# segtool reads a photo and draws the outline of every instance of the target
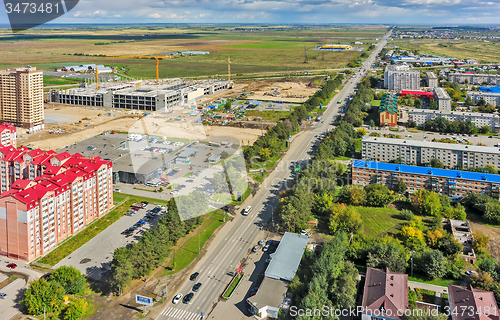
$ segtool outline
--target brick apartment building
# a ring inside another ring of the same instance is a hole
[[[0,148],[1,191],[0,204],[0,255],[20,260],[31,261],[53,249],[58,243],[82,230],[92,221],[106,214],[113,205],[112,190],[112,162],[102,160],[98,157],[86,158],[79,154],[70,155],[66,152],[58,154],[54,151],[30,150],[24,147],[16,148],[11,146]]]
[[[494,147],[479,146],[433,142],[426,141],[410,140],[365,136],[362,140],[362,159],[376,161],[389,162],[400,159],[403,163],[422,165],[430,163],[431,159],[438,159],[448,168],[459,167],[465,168],[474,167],[485,167],[490,164],[497,169],[500,169],[500,148]]]
[[[10,146],[17,147],[17,138],[16,127],[7,124],[3,124],[1,125],[0,126],[0,145],[5,146]]]
[[[352,164],[352,184],[362,186],[375,183],[386,185],[391,190],[401,179],[406,183],[408,193],[412,193],[418,190],[423,189],[440,193],[445,194],[453,198],[461,198],[467,193],[481,193],[499,199],[500,191],[500,175],[472,172],[454,170],[450,170],[386,163],[357,160]]]
[[[12,124],[19,127],[27,128],[31,133],[44,129],[43,90],[43,72],[33,67],[28,66],[12,69],[0,70],[0,122],[4,122]]]

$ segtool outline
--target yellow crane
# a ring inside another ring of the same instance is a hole
[[[154,58],[155,58],[156,74],[156,82],[158,85],[159,81],[159,62],[160,58],[169,58],[172,56],[159,56],[160,53],[158,52]],[[150,56],[121,56],[107,57],[105,58],[109,58],[116,59],[114,58],[121,59],[150,59],[152,58],[151,54]]]
[[[100,89],[99,88],[98,72],[97,66],[96,64],[95,71],[96,86],[96,90]]]

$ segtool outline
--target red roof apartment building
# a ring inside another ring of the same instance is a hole
[[[16,127],[13,126],[8,124],[1,124],[0,127],[0,144],[3,146],[12,146],[17,147],[17,140]]]
[[[399,273],[392,272],[387,269],[385,271],[369,267],[367,269],[362,302],[363,309],[361,319],[364,320],[401,319],[404,314],[405,310],[409,309],[408,300],[408,275]]]
[[[499,320],[500,318],[497,304],[493,292],[475,289],[470,286],[470,290],[464,287],[448,284],[448,290],[449,294],[448,298],[451,316],[453,320]]]
[[[0,255],[20,260],[31,261],[45,254],[66,238],[79,232],[94,220],[106,214],[113,205],[112,180],[112,161],[103,161],[99,157],[85,158],[78,153],[72,155],[66,152],[58,154],[54,151],[30,150],[24,147],[18,148],[10,147],[0,147],[0,171],[1,175],[0,184],[1,191],[0,200]]]

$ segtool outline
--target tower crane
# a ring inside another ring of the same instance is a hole
[[[156,76],[156,82],[158,85],[159,81],[159,62],[160,58],[169,58],[172,56],[159,56],[160,52],[158,52],[154,58],[155,58]],[[150,59],[152,58],[151,54],[150,56],[121,56],[107,57],[105,58],[109,58],[116,59],[114,58],[121,59]]]
[[[98,71],[97,66],[96,64],[95,71],[96,86],[96,90],[99,90],[99,86]]]

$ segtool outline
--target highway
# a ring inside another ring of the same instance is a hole
[[[239,211],[233,220],[225,224],[208,248],[206,254],[196,265],[193,272],[201,273],[196,281],[185,280],[179,292],[186,295],[191,291],[194,284],[201,281],[202,285],[189,304],[180,303],[175,305],[169,302],[156,320],[164,320],[176,319],[183,320],[198,320],[202,311],[205,319],[217,302],[222,292],[231,279],[230,273],[235,271],[242,260],[257,243],[258,234],[270,218],[279,198],[279,191],[287,188],[287,184],[293,180],[291,166],[298,161],[308,161],[310,152],[317,139],[317,135],[331,129],[334,118],[339,115],[339,109],[346,103],[338,104],[338,100],[345,100],[354,90],[364,75],[374,63],[376,57],[385,44],[391,31],[379,42],[376,48],[359,69],[344,85],[343,89],[331,100],[322,117],[322,121],[314,123],[312,129],[303,132],[294,138],[291,147],[278,166],[266,179],[256,195],[247,199],[240,207],[253,206],[249,216],[243,216]],[[169,292],[169,297],[178,292]]]

